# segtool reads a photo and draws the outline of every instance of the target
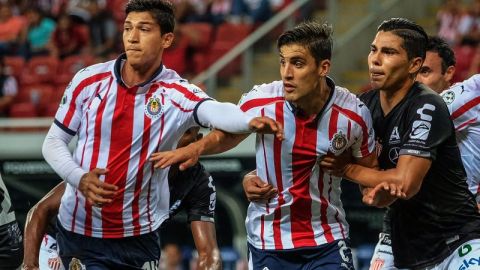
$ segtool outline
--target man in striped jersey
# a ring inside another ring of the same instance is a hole
[[[250,269],[353,269],[347,222],[340,198],[340,178],[331,176],[320,168],[318,163],[324,155],[338,155],[348,150],[357,162],[366,166],[375,166],[374,139],[369,112],[365,105],[346,89],[335,85],[327,75],[330,69],[330,59],[332,51],[331,26],[311,22],[302,24],[286,32],[279,37],[277,45],[280,56],[280,73],[283,80],[256,86],[242,98],[239,105],[242,110],[254,116],[269,116],[280,122],[284,127],[286,139],[282,142],[269,135],[258,135],[256,143],[256,152],[257,174],[266,183],[273,185],[278,191],[278,195],[266,203],[252,202],[248,209],[246,224],[248,239]],[[181,168],[187,167],[197,160],[199,154],[208,154],[220,152],[232,147],[245,138],[245,135],[230,135],[215,131],[198,142],[176,151],[154,154],[152,160],[158,161],[154,166],[163,167],[182,160]]]
[[[282,139],[281,128],[271,119],[248,116],[232,104],[220,103],[210,99],[205,93],[162,64],[162,56],[164,49],[169,47],[173,41],[174,17],[172,3],[162,0],[130,0],[126,6],[126,18],[124,24],[123,41],[126,52],[113,61],[94,65],[79,71],[68,86],[42,149],[45,159],[67,184],[59,211],[57,240],[64,267],[96,269],[157,269],[160,252],[158,229],[163,221],[168,218],[169,205],[168,170],[154,170],[147,158],[155,151],[170,150],[174,148],[182,134],[190,127],[199,125],[219,128],[232,133],[248,133],[252,130],[273,131]],[[68,150],[68,144],[76,134],[78,139],[73,155]]]
[[[343,171],[345,177],[363,185],[384,181],[401,185],[407,198],[399,200],[390,196],[391,189],[381,183],[372,190],[365,189],[364,201],[368,204],[380,207],[389,206],[384,221],[379,248],[388,248],[377,253],[386,255],[386,259],[391,258],[389,248],[391,243],[394,260],[394,266],[382,257],[372,259],[371,269],[379,269],[383,267],[387,269],[480,269],[480,217],[473,195],[468,190],[465,172],[455,138],[455,130],[447,108],[439,95],[424,85],[414,81],[424,61],[428,38],[422,27],[408,20],[399,17],[384,21],[380,26],[373,41],[368,59],[371,83],[375,90],[365,93],[360,97],[370,109],[379,147],[379,167],[384,170],[379,171],[353,164],[346,166]],[[329,161],[323,160],[322,165],[330,169]]]

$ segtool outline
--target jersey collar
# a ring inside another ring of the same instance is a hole
[[[324,111],[331,107],[332,102],[335,91],[335,85],[334,80],[327,76],[326,78],[326,82],[327,84],[331,89],[329,96],[322,109],[315,117],[315,119],[318,119],[322,115]],[[294,104],[289,101],[286,102],[287,108],[289,108],[295,116],[303,116],[303,111],[295,106]]]
[[[121,75],[121,70],[126,61],[127,58],[126,53],[122,53],[115,61],[114,68],[114,75],[116,79],[117,83],[125,88],[129,88],[130,87],[126,86]],[[163,63],[162,63],[152,76],[152,77],[147,80],[146,81],[141,83],[134,86],[132,87],[143,87],[148,84],[150,83],[162,72],[163,68]]]

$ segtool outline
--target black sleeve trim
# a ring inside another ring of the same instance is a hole
[[[54,123],[60,128],[67,133],[72,136],[75,136],[76,134],[76,132],[63,125],[63,124],[56,119],[54,119]]]
[[[199,106],[204,102],[210,100],[214,100],[211,98],[206,98],[197,103],[194,109],[194,112],[193,113],[195,122],[201,127],[206,128],[208,128],[208,126],[203,126],[200,122],[197,115],[197,111]]]

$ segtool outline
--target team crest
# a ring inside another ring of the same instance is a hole
[[[449,105],[455,100],[455,93],[452,91],[448,91],[444,93],[443,92],[442,97],[443,99],[446,104]]]
[[[340,131],[338,133],[334,134],[332,139],[330,142],[330,151],[335,154],[339,154],[343,152],[343,151],[346,147],[348,142],[345,135]]]
[[[86,268],[84,264],[82,264],[80,260],[76,258],[72,258],[72,259],[69,264],[69,270],[86,270]]]
[[[48,258],[48,263],[49,269],[55,270],[59,270],[61,267],[61,259],[60,261],[59,257]]]
[[[163,112],[163,108],[158,97],[154,96],[149,98],[147,103],[145,107],[145,114],[150,118],[156,118],[160,116]]]

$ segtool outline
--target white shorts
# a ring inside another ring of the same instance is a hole
[[[424,270],[480,270],[480,239],[474,239],[464,243],[459,247],[440,263],[436,265],[424,268]],[[381,232],[379,236],[379,241],[376,246],[370,265],[370,270],[399,270],[394,265],[394,259],[391,246],[390,235]],[[399,269],[402,270],[408,270],[406,269]]]
[[[379,240],[375,248],[370,264],[369,270],[395,270],[399,269],[394,266],[394,259],[392,251],[390,235],[385,233],[379,233]]]
[[[57,243],[55,239],[49,235],[45,234],[42,242],[40,247],[39,258],[39,270],[65,270],[58,255],[57,247]]]

